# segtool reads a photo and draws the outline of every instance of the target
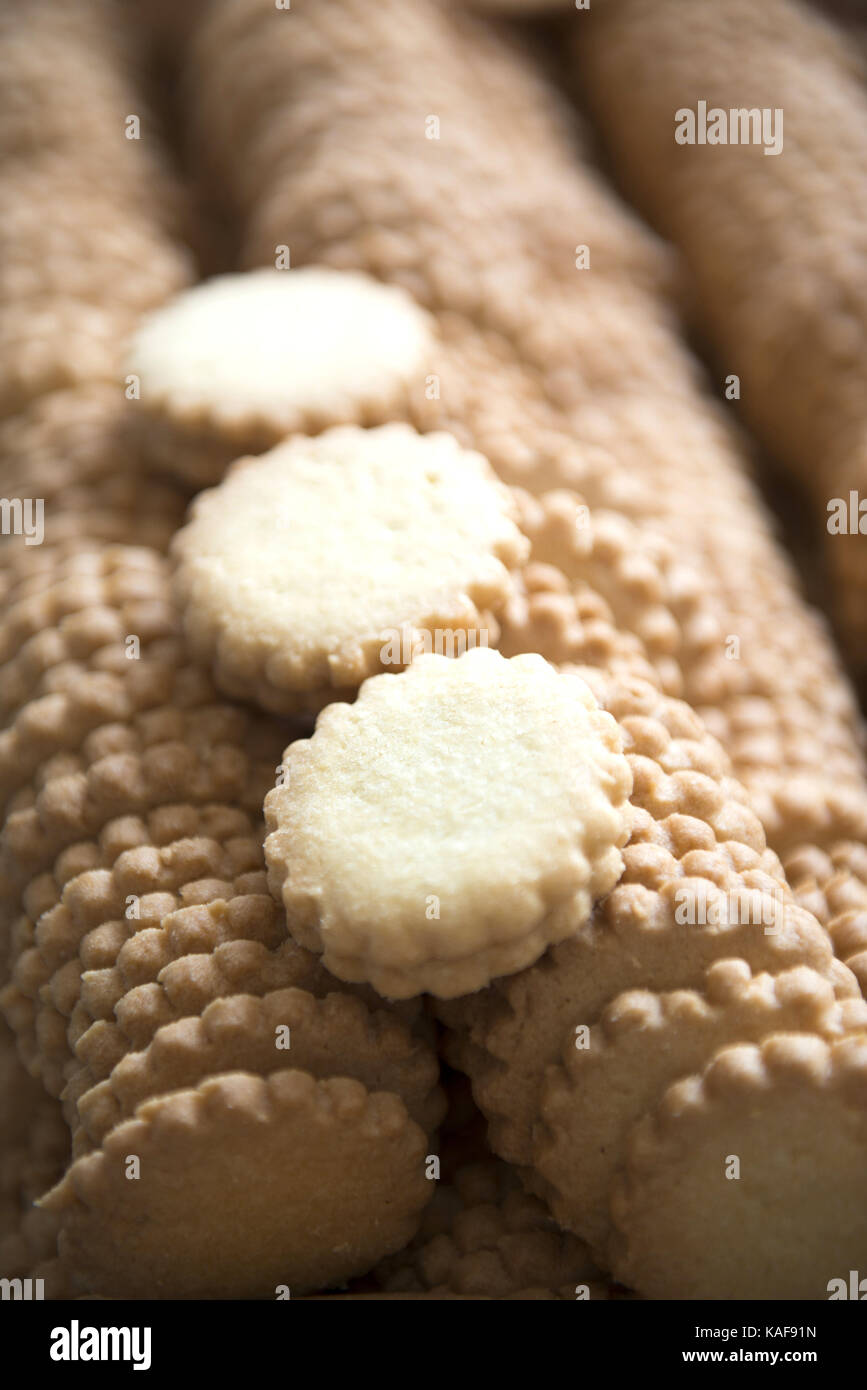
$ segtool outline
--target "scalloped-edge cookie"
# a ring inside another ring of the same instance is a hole
[[[273,1298],[278,1285],[288,1285],[293,1294],[342,1284],[408,1243],[434,1188],[423,1172],[428,1140],[395,1094],[368,1092],[359,1082],[341,1078],[318,1081],[304,1072],[287,1069],[262,1078],[236,1072],[211,1078],[196,1088],[149,1101],[109,1134],[98,1151],[78,1159],[40,1204],[61,1215],[60,1250],[91,1290],[123,1298]],[[130,1155],[140,1159],[138,1180],[128,1179]]]
[[[428,1134],[434,1132],[444,1113],[445,1097],[437,1085],[439,1070],[436,1054],[399,1019],[381,1009],[372,1012],[359,998],[335,992],[320,1000],[305,991],[293,988],[256,995],[239,994],[213,1001],[199,1017],[189,1017],[161,1028],[144,1051],[129,1053],[119,1061],[108,1079],[84,1093],[78,1101],[79,1132],[74,1136],[76,1154],[100,1143],[107,1133],[149,1098],[176,1090],[193,1089],[208,1076],[231,1071],[242,1071],[265,1076],[290,1064],[317,1077],[348,1076],[362,1082],[371,1091],[389,1091],[401,1097],[409,1114]]]
[[[266,797],[266,858],[272,891],[285,904],[289,931],[305,947],[322,953],[325,966],[341,979],[368,982],[387,997],[403,998],[426,991],[446,998],[480,989],[494,977],[526,968],[552,943],[575,935],[586,923],[596,902],[614,887],[624,868],[620,850],[629,836],[632,780],[615,721],[600,709],[584,680],[560,673],[533,653],[508,660],[493,649],[477,648],[456,659],[424,654],[399,675],[376,676],[364,684],[354,705],[334,704],[321,714],[313,738],[293,743],[284,756],[287,781]]]
[[[269,269],[222,275],[186,291],[149,315],[133,334],[125,369],[140,379],[143,436],[147,453],[173,472],[202,487],[219,481],[234,458],[267,450],[291,433],[312,434],[340,424],[375,425],[406,416],[411,390],[421,388],[434,337],[433,319],[404,291],[357,272],[307,267],[290,271]]]
[[[865,1269],[867,1242],[867,1034],[861,1032],[831,1043],[811,1035],[776,1034],[757,1045],[746,1044],[721,1050],[702,1073],[679,1081],[666,1092],[655,1113],[637,1122],[629,1139],[627,1171],[614,1187],[611,1210],[618,1233],[610,1244],[615,1275],[652,1299],[828,1299],[832,1279],[847,1279],[850,1269]]]
[[[706,973],[702,989],[658,994],[641,988],[618,995],[588,1032],[582,1046],[570,1039],[563,1055],[563,1065],[548,1070],[535,1142],[534,1166],[550,1186],[549,1200],[556,1218],[584,1238],[604,1257],[611,1229],[607,1201],[611,1183],[625,1161],[626,1139],[632,1124],[651,1108],[677,1078],[700,1070],[718,1049],[730,1044],[758,1041],[772,1033],[805,1032],[830,1039],[867,1024],[867,1003],[862,999],[836,1000],[832,983],[805,965],[775,975],[752,973],[746,961],[733,959],[715,962]]]
[[[481,455],[465,450],[447,433],[419,435],[409,425],[391,424],[378,429],[336,428],[314,438],[295,437],[260,458],[239,460],[222,484],[196,498],[189,523],[174,539],[175,588],[193,654],[212,664],[216,683],[231,696],[255,701],[275,712],[315,711],[334,698],[350,697],[365,678],[385,668],[402,669],[417,649],[453,651],[495,642],[499,632],[493,617],[514,589],[510,570],[524,561],[530,546],[515,524],[513,499]]]
[[[340,983],[323,968],[320,957],[307,951],[289,936],[273,949],[250,937],[238,937],[203,951],[203,941],[198,941],[199,950],[164,965],[156,980],[134,986],[114,1004],[114,1019],[96,1019],[75,1042],[75,1054],[82,1066],[81,1082],[85,1088],[107,1077],[125,1053],[145,1049],[162,1026],[200,1014],[216,999],[241,994],[264,994],[274,990],[298,989],[322,999]],[[423,1000],[414,999],[390,1006],[419,1036],[431,1038],[430,1021],[422,1009]],[[366,985],[342,985],[342,990],[361,998],[371,1008],[381,1004],[381,998]],[[268,901],[279,912],[269,894]]]

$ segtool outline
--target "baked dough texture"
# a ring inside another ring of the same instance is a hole
[[[433,654],[421,657],[399,676],[382,675],[363,685],[355,705],[334,705],[320,717],[313,739],[292,744],[285,756],[286,779],[266,798],[266,852],[273,891],[285,904],[289,930],[340,978],[368,981],[384,995],[399,998],[426,991],[444,997],[467,993],[536,960],[550,943],[575,935],[623,872],[620,848],[628,836],[631,778],[615,722],[601,712],[585,682],[560,673],[535,654],[507,659],[481,647],[453,661]]]
[[[175,539],[176,587],[192,652],[212,664],[216,682],[225,692],[282,713],[317,710],[334,698],[348,698],[366,677],[386,667],[403,667],[417,647],[492,645],[499,632],[492,616],[513,591],[510,570],[526,556],[529,545],[514,523],[514,500],[480,455],[463,449],[447,434],[420,435],[407,425],[393,424],[378,429],[338,428],[314,438],[293,438],[262,457],[239,462],[222,485],[196,498],[190,522]]]
[[[292,432],[312,433],[340,423],[381,424],[406,414],[410,393],[423,391],[425,364],[433,342],[433,320],[400,288],[384,285],[366,274],[305,267],[293,270],[263,269],[241,274],[224,274],[189,289],[146,318],[132,337],[125,368],[140,382],[144,448],[163,468],[200,486],[219,481],[231,461],[247,453],[261,453]]]

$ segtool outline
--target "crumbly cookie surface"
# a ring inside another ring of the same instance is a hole
[[[419,645],[446,650],[494,641],[499,632],[490,614],[503,606],[514,589],[509,570],[525,558],[529,546],[512,519],[513,500],[481,455],[463,450],[449,434],[419,435],[408,426],[395,424],[378,429],[338,428],[314,438],[294,438],[260,458],[240,461],[221,485],[197,498],[191,520],[174,541],[176,589],[193,651],[213,664],[215,679],[225,692],[281,712],[321,708],[328,700],[350,695],[366,677],[386,667],[402,668]]]
[[[366,980],[386,996],[400,998],[427,991],[446,998],[481,988],[494,976],[518,970],[541,955],[549,943],[572,936],[587,922],[595,902],[615,885],[623,869],[620,848],[629,836],[631,777],[615,721],[601,711],[586,684],[530,654],[507,660],[491,649],[478,648],[454,660],[428,653],[398,676],[384,675],[364,684],[355,705],[334,705],[321,716],[313,738],[292,744],[284,758],[285,782],[266,798],[266,853],[272,890],[286,905],[289,931],[342,979]]]
[[[399,413],[399,404],[416,383],[421,387],[433,336],[430,317],[401,289],[384,285],[364,274],[312,267],[294,270],[265,269],[241,274],[220,275],[180,295],[144,321],[133,336],[128,353],[127,370],[140,378],[144,411],[186,431],[209,431],[227,441],[261,436],[264,448],[293,431],[319,429],[342,422],[378,423]]]

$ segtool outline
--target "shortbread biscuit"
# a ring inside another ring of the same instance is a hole
[[[214,1000],[200,1016],[187,1018],[161,1028],[144,1051],[129,1053],[116,1064],[109,1078],[83,1093],[76,1104],[79,1129],[74,1136],[76,1155],[100,1144],[108,1132],[151,1097],[195,1087],[208,1076],[238,1070],[266,1077],[288,1064],[319,1078],[349,1076],[363,1083],[370,1091],[391,1091],[402,1099],[410,1116],[427,1133],[433,1133],[445,1110],[445,1097],[437,1085],[439,1069],[435,1052],[413,1035],[407,1025],[384,1010],[370,1011],[360,999],[336,992],[320,1000],[303,990],[291,989]]]
[[[607,1203],[612,1182],[625,1163],[627,1135],[633,1123],[651,1109],[675,1079],[700,1070],[717,1049],[733,1042],[757,1042],[774,1032],[812,1033],[830,1040],[867,1026],[867,1002],[860,998],[837,1001],[831,982],[804,966],[776,974],[752,974],[745,960],[718,961],[708,969],[701,989],[657,994],[641,988],[618,995],[583,1039],[571,1039],[564,1050],[562,1065],[549,1069],[541,1106],[542,1122],[536,1132],[533,1165],[549,1185],[548,1199],[555,1216],[566,1227],[581,1234],[604,1260],[611,1229]]]
[[[83,180],[53,179],[40,159],[33,168],[7,165],[3,171],[4,187],[13,215],[0,216],[0,290],[6,304],[48,303],[54,298],[71,300],[80,305],[109,305],[113,314],[138,314],[151,309],[185,288],[193,277],[190,254],[169,240],[158,226],[130,215],[129,207],[119,206],[117,193],[88,186]],[[117,399],[123,403],[123,376],[113,384]]]
[[[235,941],[258,943],[270,954],[285,938],[284,916],[265,889],[264,875],[253,874],[240,878],[235,885],[228,884],[215,888],[218,895],[165,914],[156,926],[146,926],[117,949],[113,923],[106,924],[109,933],[105,955],[114,950],[117,964],[82,973],[81,996],[73,1007],[65,1031],[65,1039],[74,1056],[63,1063],[63,1095],[66,1117],[73,1128],[77,1123],[77,1102],[94,1083],[94,1071],[106,1077],[130,1049],[124,1029],[110,1026],[115,1009],[124,1015],[123,1001],[134,992],[156,983],[164,968],[192,953],[209,954],[221,945]],[[259,992],[268,992],[264,982]],[[99,948],[104,943],[98,934]]]
[[[155,532],[161,524],[167,535],[182,524],[189,493],[175,482],[146,472],[138,453],[132,424],[135,414],[118,383],[89,382],[81,387],[55,392],[34,401],[25,411],[0,423],[0,469],[5,497],[43,499],[45,544],[55,550],[69,516],[78,516],[96,541],[101,527],[98,514],[116,512],[128,521],[130,544],[153,545]]]
[[[221,485],[196,499],[190,521],[175,540],[176,590],[193,654],[212,663],[216,682],[230,696],[252,699],[277,712],[319,709],[330,700],[350,695],[366,677],[390,665],[400,670],[415,651],[493,642],[498,632],[493,615],[513,590],[509,570],[523,561],[529,546],[513,522],[514,502],[480,455],[466,452],[447,434],[418,435],[407,425],[395,424],[368,431],[347,427],[285,443],[259,459],[240,461]]]
[[[619,1235],[612,1243],[615,1275],[652,1298],[779,1299],[828,1299],[834,1279],[848,1281],[850,1269],[862,1268],[867,1239],[867,1169],[863,1160],[867,1138],[867,1036],[862,1032],[835,1042],[790,1033],[776,1034],[758,1045],[738,1045],[719,1052],[704,1072],[670,1087],[654,1114],[638,1121],[630,1137],[627,1172],[615,1187],[611,1211]]]
[[[363,686],[355,705],[334,705],[320,716],[313,739],[295,742],[286,752],[287,784],[270,792],[265,804],[268,835],[265,848],[272,890],[286,907],[289,932],[309,949],[323,952],[324,964],[340,978],[368,981],[385,996],[400,998],[427,991],[447,998],[481,988],[496,975],[515,972],[539,957],[549,944],[575,935],[623,871],[620,849],[628,837],[631,778],[614,721],[602,713],[582,680],[559,674],[538,655],[505,658],[491,649],[477,648],[454,660],[431,654],[420,657],[401,675],[375,677]]]
[[[433,335],[432,322],[403,290],[378,283],[366,275],[315,268],[288,271],[274,269],[222,276],[191,289],[147,318],[133,335],[125,370],[139,379],[144,449],[166,469],[202,487],[219,481],[232,461],[244,455],[262,453],[293,432],[309,434],[340,424],[377,425],[406,416],[409,393],[423,393],[425,372]]]
[[[37,396],[93,381],[120,382],[123,363],[123,342],[134,326],[136,316],[129,310],[112,311],[104,304],[88,304],[69,299],[46,296],[37,301],[29,300],[6,311],[0,335],[0,352],[4,365],[3,381],[0,390],[0,414],[12,414],[23,409]],[[58,350],[58,342],[64,342],[63,351]]]
[[[100,1150],[77,1160],[41,1205],[61,1216],[60,1248],[93,1291],[128,1298],[193,1298],[274,1297],[278,1284],[298,1293],[343,1283],[409,1242],[434,1188],[423,1172],[428,1141],[395,1094],[369,1092],[358,1082],[342,1078],[319,1081],[300,1071],[282,1070],[265,1079],[236,1072],[204,1081],[198,1088],[149,1101],[107,1136]],[[126,1164],[131,1154],[141,1159],[139,1181],[127,1181]]]

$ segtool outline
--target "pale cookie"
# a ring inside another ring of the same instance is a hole
[[[850,1270],[864,1270],[867,1247],[867,1036],[862,1032],[835,1042],[790,1033],[773,1035],[759,1046],[743,1045],[722,1050],[703,1073],[672,1085],[653,1116],[640,1120],[631,1134],[627,1172],[615,1186],[611,1211],[619,1233],[611,1248],[615,1275],[651,1298],[736,1299],[825,1299],[849,1283]]]
[[[349,697],[365,678],[387,667],[402,669],[418,649],[456,651],[497,640],[498,630],[491,614],[504,605],[514,586],[509,571],[524,560],[529,546],[513,522],[514,502],[481,455],[464,451],[449,434],[418,435],[407,425],[395,424],[374,430],[341,427],[314,438],[292,439],[259,459],[239,461],[221,485],[196,499],[191,520],[174,541],[177,592],[193,654],[212,663],[216,682],[231,696],[255,700],[274,711],[317,710],[334,698]]]
[[[283,1070],[266,1079],[235,1073],[210,1079],[197,1088],[150,1101],[108,1135],[100,1150],[74,1162],[61,1184],[43,1199],[43,1205],[62,1215],[61,1249],[93,1290],[125,1298],[274,1298],[278,1285],[289,1286],[292,1293],[321,1289],[362,1273],[410,1240],[434,1188],[423,1172],[428,1141],[395,1094],[367,1092],[359,1082],[341,1078],[318,1081],[301,1071]],[[127,1180],[129,1155],[140,1158],[140,1179]]]
[[[423,391],[425,370],[433,339],[433,321],[404,291],[359,273],[317,268],[289,270],[270,269],[221,276],[191,289],[150,315],[136,331],[128,353],[127,372],[139,377],[146,450],[170,470],[202,486],[220,481],[229,463],[243,455],[263,452],[291,433],[311,434],[338,424],[381,424],[405,415],[410,391]]]
[[[313,738],[292,744],[283,757],[288,780],[266,797],[266,854],[272,891],[285,902],[289,932],[307,948],[322,952],[325,965],[341,979],[368,981],[385,996],[401,998],[427,991],[446,998],[481,988],[497,975],[514,973],[536,960],[550,943],[572,937],[586,924],[596,902],[613,888],[624,868],[620,848],[629,836],[631,777],[615,722],[601,711],[584,681],[558,672],[536,654],[506,659],[492,649],[478,648],[454,660],[428,653],[399,675],[377,677],[364,684],[354,705],[333,705],[321,715]]]
[[[718,961],[707,970],[702,989],[656,994],[644,988],[625,992],[603,1011],[599,1023],[576,1034],[565,1046],[562,1066],[549,1068],[541,1109],[543,1122],[536,1131],[534,1166],[551,1187],[547,1197],[559,1222],[588,1240],[594,1250],[604,1255],[611,1230],[607,1199],[613,1177],[622,1170],[630,1125],[653,1108],[668,1086],[678,1078],[701,1069],[717,1049],[729,1044],[758,1041],[774,1032],[807,1032],[830,1039],[867,1024],[867,1003],[861,999],[836,1000],[831,982],[805,965],[774,975],[752,974],[745,960]]]

